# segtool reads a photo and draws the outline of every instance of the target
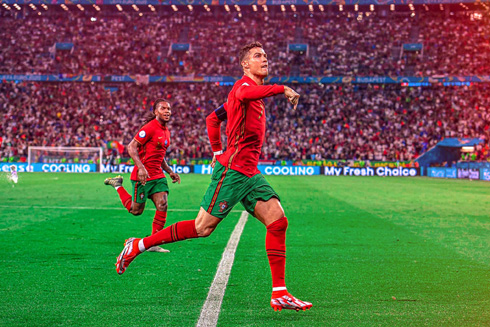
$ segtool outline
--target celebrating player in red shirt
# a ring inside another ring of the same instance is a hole
[[[163,229],[166,221],[167,213],[167,199],[169,191],[168,185],[163,170],[167,172],[174,183],[177,182],[180,184],[180,176],[172,171],[165,160],[165,155],[167,150],[170,145],[170,132],[166,126],[170,119],[171,113],[170,103],[163,99],[157,99],[153,106],[153,112],[135,136],[128,146],[128,151],[135,164],[135,166],[131,174],[133,197],[122,187],[123,180],[123,176],[117,176],[113,178],[107,178],[103,183],[113,186],[118,193],[122,203],[127,210],[134,215],[142,215],[148,197],[155,203],[156,211],[152,226],[152,235]],[[157,246],[148,248],[148,251],[159,252],[170,252]]]
[[[228,97],[226,105],[219,108],[207,118],[208,133],[214,154],[213,162],[217,157],[211,183],[201,203],[201,208],[196,220],[182,221],[172,225],[153,235],[143,239],[133,238],[128,239],[124,249],[117,260],[116,269],[118,273],[122,274],[135,257],[151,246],[192,238],[209,236],[237,203],[241,202],[245,209],[266,226],[266,248],[272,275],[272,291],[271,306],[276,310],[286,309],[305,310],[312,307],[311,303],[299,300],[287,291],[285,281],[285,240],[288,221],[282,208],[277,194],[257,169],[258,162],[265,135],[266,120],[264,98],[283,93],[296,110],[300,95],[287,86],[273,85],[269,86],[263,85],[268,73],[268,63],[267,56],[260,43],[254,42],[242,48],[239,55],[239,60],[244,72],[243,78],[236,82]],[[228,119],[226,134],[228,138],[226,152],[221,147],[219,128],[220,121]]]

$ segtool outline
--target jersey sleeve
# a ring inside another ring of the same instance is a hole
[[[251,86],[245,82],[237,89],[235,94],[237,99],[241,102],[257,100],[267,97],[273,96],[275,95],[284,93],[284,86],[275,84],[273,85],[255,85]]]
[[[207,131],[211,146],[213,152],[222,151],[221,134],[221,123],[227,119],[226,104],[224,104],[209,114],[206,119],[206,123]]]
[[[153,129],[147,124],[148,125],[144,125],[137,133],[134,137],[134,138],[139,144],[143,145],[147,143],[150,140],[153,133]]]

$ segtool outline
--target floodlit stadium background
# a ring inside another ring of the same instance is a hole
[[[210,238],[168,245],[172,253],[142,255],[123,276],[116,275],[113,265],[126,237],[148,235],[154,210],[150,203],[141,218],[125,213],[114,192],[102,183],[105,178],[122,172],[127,188],[132,164],[126,148],[157,96],[169,99],[173,106],[172,145],[166,159],[182,177],[182,185],[172,185],[169,200],[169,223],[194,218],[209,180],[211,152],[205,129],[205,116],[224,102],[234,82],[242,75],[236,58],[240,46],[255,39],[263,44],[270,61],[269,83],[287,84],[302,95],[296,112],[279,96],[266,100],[268,123],[260,169],[280,195],[289,220],[287,278],[289,290],[315,305],[311,311],[274,313],[269,307],[270,275],[263,244],[265,234],[262,226],[250,216],[238,246],[218,322],[220,326],[490,326],[488,310],[490,175],[490,14],[488,2],[361,2],[241,1],[232,2],[84,1],[6,1],[0,8],[0,248],[0,293],[5,303],[0,309],[0,326],[163,326],[195,326],[222,254],[242,209],[239,205]],[[9,180],[11,164],[18,166],[19,183]]]

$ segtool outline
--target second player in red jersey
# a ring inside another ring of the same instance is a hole
[[[170,144],[170,133],[167,126],[171,116],[171,110],[170,103],[163,99],[157,99],[154,104],[153,111],[141,128],[138,131],[128,146],[128,151],[135,164],[134,168],[131,174],[132,192],[132,196],[122,187],[123,179],[122,175],[106,179],[104,184],[113,186],[118,193],[124,207],[133,215],[140,215],[143,213],[147,198],[151,199],[155,203],[156,211],[152,226],[152,235],[163,229],[166,222],[167,214],[167,201],[169,190],[164,171],[168,173],[174,183],[176,182],[180,183],[180,176],[172,171],[166,162],[165,158],[166,152]],[[150,251],[159,252],[167,252],[169,251],[156,246],[149,249]]]

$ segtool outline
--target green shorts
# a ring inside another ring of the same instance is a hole
[[[258,174],[252,177],[248,177],[241,173],[225,167],[218,162],[216,162],[211,182],[202,200],[201,205],[207,212],[216,217],[221,218],[225,218],[235,205],[240,202],[249,213],[254,215],[255,206],[258,200],[267,201],[274,197],[280,200],[277,194],[266,180],[262,174]]]
[[[144,187],[139,181],[135,181],[131,180],[132,186],[132,192],[133,200],[137,203],[145,203],[148,197],[153,194],[161,192],[165,192],[169,193],[169,189],[168,184],[166,178],[154,179],[156,180],[147,181]]]

